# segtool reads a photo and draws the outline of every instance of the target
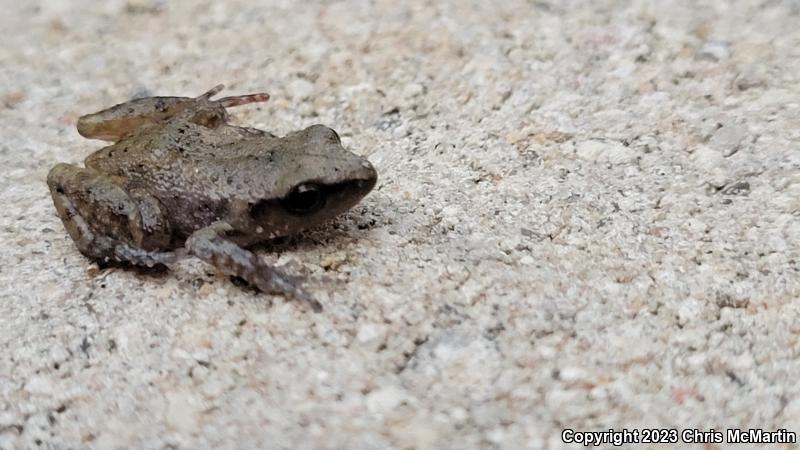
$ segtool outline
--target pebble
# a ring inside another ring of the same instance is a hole
[[[731,124],[723,126],[716,131],[708,143],[710,147],[719,152],[725,157],[729,157],[739,151],[748,134],[748,130],[745,124]]]
[[[711,40],[713,41],[706,41],[701,48],[696,52],[695,57],[698,60],[703,60],[715,62],[730,58],[732,51],[730,44],[728,42]]]
[[[287,92],[290,97],[296,100],[306,99],[310,97],[314,91],[314,85],[309,81],[305,79],[300,78],[291,81],[287,86]]]
[[[709,229],[708,225],[704,222],[698,219],[694,218],[689,218],[684,222],[684,226],[691,234],[695,236],[699,236],[705,234]]]
[[[697,168],[703,171],[710,172],[724,163],[724,157],[721,152],[708,146],[703,145],[696,149],[692,155],[692,159],[693,159]]]
[[[166,423],[176,430],[183,432],[190,432],[196,429],[198,424],[197,409],[198,403],[191,393],[183,391],[171,392],[167,394]]]
[[[375,351],[385,342],[388,331],[387,326],[382,324],[365,324],[360,327],[356,337],[357,341],[365,348]]]
[[[619,142],[613,141],[589,140],[578,143],[576,149],[577,156],[583,159],[591,161],[615,164],[620,164],[631,161],[635,156],[635,151],[630,148],[625,146]]]
[[[573,366],[567,366],[559,370],[559,379],[566,382],[572,383],[587,379],[586,371],[579,367]]]
[[[48,377],[44,376],[34,376],[25,384],[24,389],[28,392],[35,395],[51,395],[54,391],[52,380]]]
[[[409,83],[404,87],[403,92],[403,96],[407,98],[414,97],[423,93],[424,88],[421,84],[417,83]]]
[[[367,409],[374,414],[379,414],[388,412],[395,408],[408,398],[407,392],[395,386],[389,386],[373,391],[367,395],[366,400]]]

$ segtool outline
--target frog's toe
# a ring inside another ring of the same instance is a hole
[[[267,271],[261,271],[255,281],[256,286],[261,290],[265,292],[273,292],[277,291],[300,301],[308,306],[315,312],[321,312],[323,308],[320,302],[300,286],[299,278],[288,276],[271,268]]]
[[[197,97],[200,99],[208,100],[225,89],[225,85],[223,84],[218,84],[206,92]]]

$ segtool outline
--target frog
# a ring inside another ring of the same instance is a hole
[[[285,237],[330,220],[355,206],[373,189],[377,181],[377,170],[366,158],[346,149],[336,131],[320,123],[279,137],[265,130],[231,124],[228,108],[269,100],[266,92],[213,99],[225,86],[219,85],[197,97],[142,97],[78,118],[77,129],[80,136],[110,142],[84,159],[83,166],[60,162],[48,172],[47,183],[58,216],[81,254],[103,265],[169,267],[182,258],[195,257],[215,267],[217,271],[243,281],[258,290],[298,300],[315,311],[322,311],[322,304],[304,288],[306,280],[267,263],[252,250],[253,245]]]

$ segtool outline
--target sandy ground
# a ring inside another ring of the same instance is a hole
[[[796,1],[451,1],[235,2],[31,2],[2,0],[0,67],[0,448],[417,448],[560,448],[562,429],[597,430],[628,427],[800,429],[800,250],[800,3]],[[307,287],[326,305],[323,314],[312,314],[283,299],[242,289],[197,260],[186,260],[166,275],[100,268],[80,255],[57,218],[44,180],[57,161],[77,162],[103,144],[82,139],[73,127],[78,116],[141,95],[195,95],[224,82],[230,94],[268,90],[271,103],[236,109],[235,121],[283,134],[319,122],[337,129],[348,147],[372,160],[381,175],[377,188],[359,206],[331,224],[259,252],[263,258],[308,278]]]

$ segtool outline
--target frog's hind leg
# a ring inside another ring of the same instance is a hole
[[[168,246],[171,232],[169,225],[162,217],[157,201],[143,193],[127,192],[110,177],[96,171],[67,164],[59,164],[50,171],[47,180],[56,209],[65,227],[81,253],[90,258],[103,262],[116,262],[147,266],[170,263],[176,261],[176,253],[156,250]]]
[[[185,97],[146,97],[128,101],[92,114],[82,116],[78,119],[77,126],[78,133],[87,138],[116,142],[126,136],[144,128],[160,124],[180,113],[195,103],[196,99]]]

